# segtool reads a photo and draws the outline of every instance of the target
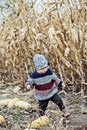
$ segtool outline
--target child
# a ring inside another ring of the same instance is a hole
[[[38,54],[36,54],[33,59],[35,67],[35,71],[30,75],[30,77],[25,84],[25,85],[28,91],[29,90],[33,87],[35,88],[35,97],[37,101],[38,99],[39,105],[39,112],[42,117],[45,113],[45,111],[47,107],[49,101],[51,101],[58,105],[59,108],[62,113],[62,114],[64,117],[68,117],[70,114],[70,113],[66,111],[65,107],[62,100],[58,94],[58,86],[61,86],[63,89],[65,86],[65,85],[57,76],[49,67],[48,62],[44,55]]]

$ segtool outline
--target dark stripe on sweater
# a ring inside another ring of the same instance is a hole
[[[35,79],[36,78],[40,78],[48,75],[52,75],[53,74],[52,70],[48,69],[46,72],[41,74],[37,73],[37,71],[33,72],[30,76],[30,77]]]
[[[51,83],[47,83],[42,85],[35,85],[35,87],[36,89],[41,91],[44,90],[48,90],[52,88],[54,83],[53,82],[49,82]]]

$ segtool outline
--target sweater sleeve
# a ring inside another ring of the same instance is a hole
[[[62,84],[62,80],[58,78],[56,74],[54,72],[53,74],[53,81],[54,81],[56,85],[61,86]]]
[[[29,77],[25,84],[25,88],[27,85],[33,86],[34,84],[33,78],[29,76]]]

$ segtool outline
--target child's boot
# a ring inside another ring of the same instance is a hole
[[[63,109],[62,111],[62,115],[63,117],[67,117],[71,115],[70,114],[67,110],[66,112],[66,109]]]

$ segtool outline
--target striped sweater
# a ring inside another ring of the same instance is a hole
[[[25,85],[25,86],[30,85],[35,87],[35,98],[38,100],[45,100],[51,98],[54,94],[58,92],[58,87],[56,86],[61,86],[62,82],[57,76],[51,69],[48,69],[46,72],[41,74],[37,73],[37,71],[33,72],[30,76]]]

